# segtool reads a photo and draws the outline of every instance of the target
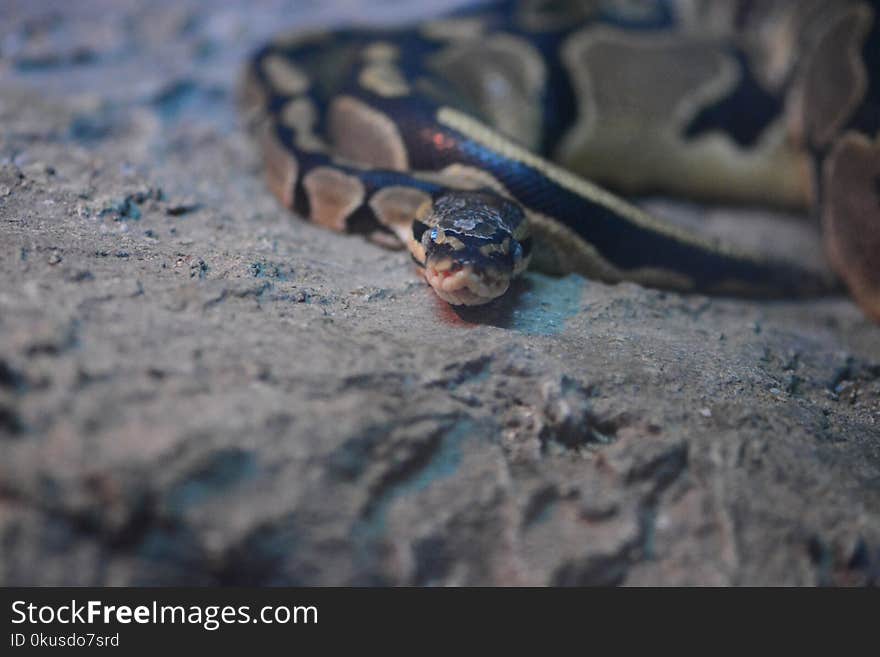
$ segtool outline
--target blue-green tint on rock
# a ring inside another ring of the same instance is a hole
[[[176,486],[170,491],[166,499],[168,507],[172,514],[183,514],[188,508],[210,499],[233,488],[244,480],[254,477],[258,470],[253,453],[234,448],[217,452],[205,463],[195,468]]]
[[[511,328],[522,333],[534,335],[555,335],[564,332],[566,320],[575,315],[582,309],[581,299],[586,280],[579,275],[571,275],[561,278],[556,278],[529,271],[526,276],[528,287],[517,300],[516,307],[512,310]]]

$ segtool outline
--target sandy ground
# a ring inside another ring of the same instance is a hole
[[[390,584],[394,585],[743,584],[861,584],[880,581],[880,332],[846,299],[764,303],[686,296],[585,280],[528,275],[508,299],[483,313],[456,315],[436,300],[403,255],[313,227],[285,213],[263,187],[258,156],[238,126],[230,92],[246,53],[279,27],[327,24],[359,12],[356,2],[33,2],[4,0],[0,35],[0,584]],[[427,11],[373,1],[369,17],[379,21]]]

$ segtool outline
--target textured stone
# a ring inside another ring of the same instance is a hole
[[[692,297],[570,278],[528,275],[505,301],[481,312],[453,313],[417,279],[405,254],[321,230],[289,216],[265,189],[256,151],[237,128],[231,89],[246,52],[291,18],[283,3],[87,1],[52,5],[53,22],[71,26],[40,38],[42,3],[12,2],[3,26],[0,101],[0,584],[863,584],[880,578],[880,332],[846,299],[761,303]],[[347,3],[302,3],[302,27],[340,19]]]

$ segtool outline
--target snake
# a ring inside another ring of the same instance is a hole
[[[245,66],[237,94],[244,122],[261,151],[268,188],[286,208],[324,228],[361,235],[388,248],[407,249],[438,297],[453,305],[482,305],[504,296],[514,278],[529,267],[553,274],[575,273],[610,283],[626,281],[680,292],[752,297],[806,297],[839,290],[843,282],[869,317],[880,318],[880,2],[859,0],[493,0],[413,24],[283,32],[255,51]],[[640,198],[654,194],[705,201],[803,210],[819,227],[832,274],[793,259],[738,248],[649,214]]]

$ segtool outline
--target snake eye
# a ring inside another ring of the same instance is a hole
[[[438,237],[439,233],[438,229],[436,227],[431,230],[430,237],[432,241],[436,241]]]

